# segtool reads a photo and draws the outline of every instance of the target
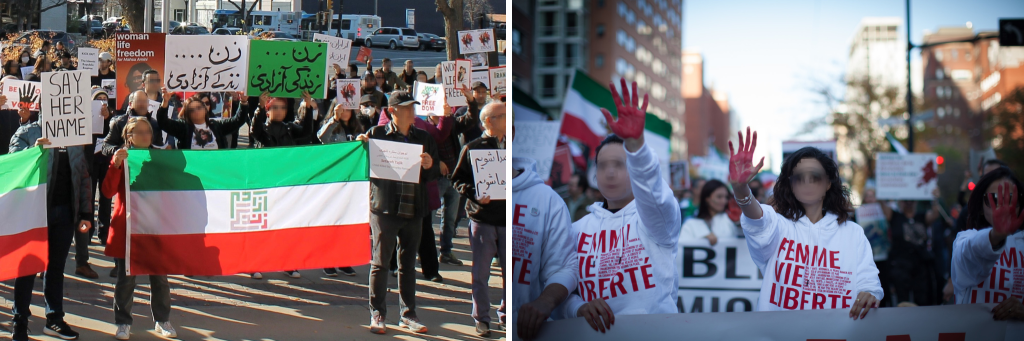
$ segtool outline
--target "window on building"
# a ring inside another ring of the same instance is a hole
[[[542,24],[541,32],[542,36],[551,36],[555,34],[556,16],[556,12],[550,12],[541,12]]]
[[[512,46],[514,54],[522,54],[523,50],[522,39],[522,34],[519,29],[513,28],[512,33]]]
[[[604,36],[606,29],[604,24],[600,24],[596,26],[595,31],[596,34],[598,38],[602,38]]]
[[[621,17],[625,18],[625,17],[627,13],[628,9],[625,3],[621,1],[617,4],[617,12],[620,16]]]
[[[632,25],[636,22],[636,18],[635,13],[631,10],[627,8],[627,13],[626,11],[625,19],[627,24]]]
[[[936,79],[941,80],[944,78],[944,74],[943,69],[939,68],[936,68],[935,75]]]
[[[935,55],[935,59],[940,62],[943,61],[943,51],[941,50],[936,50],[934,51]]]
[[[544,43],[542,46],[542,56],[543,54],[542,63],[543,66],[557,66],[557,56],[558,52],[557,49],[558,43]]]
[[[956,49],[952,49],[950,53],[951,55],[951,61],[957,61],[958,54],[958,50]]]
[[[545,74],[540,78],[542,78],[541,91],[541,96],[545,98],[554,98],[556,94],[556,75],[552,74]]]
[[[599,69],[603,67],[604,63],[604,56],[601,54],[599,54],[595,56],[595,68],[597,68]]]
[[[616,61],[615,69],[616,67],[616,73],[621,74],[619,75],[624,75],[627,73],[628,69],[628,64],[624,59],[620,58],[619,57]]]
[[[577,12],[566,12],[566,24],[565,22],[566,29],[566,36],[577,36],[579,33],[579,29],[577,21]]]
[[[936,113],[939,119],[941,119],[945,116],[946,112],[944,108],[942,107],[940,107],[936,109]]]
[[[566,67],[574,67],[577,63],[576,64],[577,48],[577,44],[565,44],[565,63]]]

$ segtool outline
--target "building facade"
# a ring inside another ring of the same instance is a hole
[[[688,148],[688,156],[707,156],[709,147],[717,148],[723,154],[728,151],[728,141],[734,132],[732,125],[732,113],[729,106],[727,94],[723,91],[710,89],[704,85],[704,77],[703,56],[697,51],[689,50],[683,52],[682,61],[682,75],[683,84],[681,93],[684,100],[686,109],[684,122],[686,127],[685,138]]]

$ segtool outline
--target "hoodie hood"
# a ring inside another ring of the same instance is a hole
[[[826,231],[834,231],[839,228],[837,215],[828,212],[816,223],[811,223],[809,219],[806,215],[801,216],[797,221],[797,224],[808,228],[815,229],[820,229]]]
[[[544,184],[537,172],[537,162],[533,159],[521,157],[512,157],[512,167],[523,172],[512,179],[511,183],[513,191],[522,191],[536,185],[540,185]]]

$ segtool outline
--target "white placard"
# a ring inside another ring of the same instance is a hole
[[[933,200],[932,192],[937,187],[936,153],[913,153],[902,155],[895,153],[877,153],[876,169],[877,187],[877,198],[888,200]]]
[[[92,134],[103,134],[103,125],[104,119],[102,116],[102,110],[103,106],[107,104],[107,101],[97,100],[92,100],[92,111],[93,123]]]
[[[460,59],[455,61],[448,61],[442,62],[442,76],[445,93],[449,106],[454,107],[467,106],[466,98],[460,89],[463,87],[469,88],[471,84],[472,73],[470,61]]]
[[[156,115],[162,103],[154,100],[149,100],[149,104],[147,109],[151,115]]]
[[[478,150],[469,150],[469,154],[472,168],[477,198],[489,195],[491,200],[505,200],[506,176],[506,157],[505,150],[501,149],[495,149],[489,150],[482,149]]]
[[[352,41],[348,39],[316,33],[313,36],[313,42],[323,42],[327,43],[327,51],[328,55],[327,62],[327,69],[329,74],[334,74],[333,66],[336,65],[343,71],[343,74],[347,73],[348,63],[351,51]]]
[[[360,79],[338,79],[336,82],[336,88],[337,94],[336,99],[337,103],[341,104],[343,109],[360,109],[361,88],[359,83]]]
[[[376,139],[369,139],[370,177],[375,178],[414,183],[419,183],[421,167],[421,160],[420,156],[423,152],[423,146],[418,144],[403,143]]]
[[[459,31],[458,34],[460,53],[465,54],[496,51],[495,40],[493,29],[486,29],[463,31]]]
[[[98,76],[98,71],[99,65],[98,58],[99,50],[95,48],[78,47],[78,70],[88,70],[91,77],[92,76]]]
[[[113,99],[117,98],[116,93],[116,79],[102,79],[101,82],[101,87],[107,94],[109,98]]]
[[[2,109],[11,109],[16,110],[21,107],[23,97],[30,105],[29,109],[35,111],[39,110],[39,97],[41,93],[41,86],[40,82],[33,82],[18,80],[6,80],[2,82],[2,90],[0,93],[8,99]]]
[[[516,128],[515,137],[512,142],[511,147],[514,157],[523,157],[532,159],[537,161],[537,172],[541,179],[549,179],[555,150],[562,121],[521,121],[515,123]]]
[[[22,77],[23,80],[28,78],[27,77],[34,71],[34,66],[24,66],[26,67],[21,67],[21,71]]]
[[[490,88],[489,73],[486,69],[482,71],[473,71],[471,81],[474,83],[478,81],[483,83],[489,90]]]
[[[722,238],[713,246],[704,238],[698,239],[683,239],[679,241],[676,263],[677,275],[679,279],[678,301],[684,313],[707,312],[755,311],[762,282],[756,265],[751,258],[745,239],[731,238]]]
[[[466,55],[466,59],[471,60],[471,65],[473,70],[487,70],[489,65],[488,64],[488,53],[474,53]]]
[[[421,104],[415,105],[416,115],[423,116],[445,116],[443,105],[443,87],[439,84],[433,84],[421,82],[414,82],[414,98]]]
[[[93,116],[88,103],[91,97],[91,80],[87,71],[83,70],[73,71],[47,72],[42,73],[42,89],[41,96],[43,100],[40,106],[40,123],[43,133],[43,137],[48,139],[50,143],[46,148],[53,148],[80,145],[86,145],[92,143]]]
[[[506,77],[507,71],[506,67],[503,65],[498,67],[493,67],[489,69],[489,77],[490,91],[492,96],[498,94],[506,94]]]
[[[165,71],[166,76],[164,84],[170,92],[181,91],[218,92],[247,90],[248,46],[249,40],[246,36],[230,35],[208,35],[204,36],[186,35],[166,35]]]

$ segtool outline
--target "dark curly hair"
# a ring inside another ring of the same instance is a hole
[[[988,187],[999,180],[1005,179],[1009,181],[1016,187],[1017,194],[1018,211],[1024,203],[1024,185],[1017,179],[1009,168],[1001,167],[983,175],[968,200],[966,211],[967,215],[967,229],[979,229],[986,228],[993,225],[986,218],[984,214],[985,196]]]
[[[818,160],[822,164],[831,186],[826,192],[822,208],[825,213],[832,213],[836,215],[838,224],[842,224],[850,220],[850,214],[853,210],[849,195],[849,189],[842,184],[837,165],[833,159],[815,147],[805,147],[790,155],[784,160],[780,174],[774,186],[774,194],[768,203],[774,208],[776,212],[790,220],[795,221],[805,215],[804,208],[794,195],[789,178],[793,175],[793,170],[801,160],[810,158]]]
[[[707,202],[709,197],[719,188],[726,188],[727,193],[727,197],[732,197],[732,193],[724,183],[715,179],[713,179],[706,182],[701,191],[699,198],[699,202],[697,218],[704,219],[710,219],[713,217],[711,213],[709,204]]]

